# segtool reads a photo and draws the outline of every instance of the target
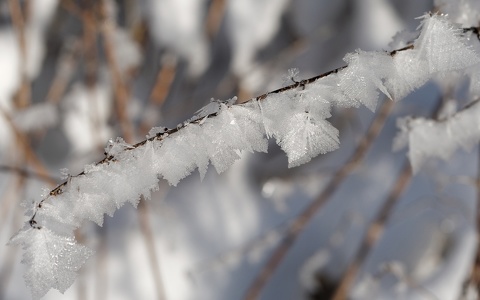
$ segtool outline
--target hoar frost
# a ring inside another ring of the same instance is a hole
[[[418,172],[427,158],[434,157],[440,158],[446,160],[459,148],[469,150],[480,141],[480,102],[477,101],[466,109],[461,111],[454,115],[442,120],[434,120],[422,118],[411,118],[401,119],[398,125],[401,131],[396,137],[393,150],[397,150],[407,146],[409,147],[408,156],[414,172]]]
[[[292,86],[258,97],[246,103],[234,105],[235,98],[225,102],[213,101],[192,118],[173,129],[157,128],[150,132],[148,140],[134,145],[126,144],[121,138],[110,142],[106,149],[107,157],[101,162],[85,167],[85,171],[76,176],[71,176],[39,202],[25,227],[11,240],[11,244],[21,244],[24,249],[23,261],[27,267],[25,277],[35,299],[40,298],[51,288],[64,292],[73,282],[77,271],[91,254],[90,250],[76,243],[73,232],[87,219],[102,226],[104,214],[112,215],[119,208],[129,201],[135,207],[141,197],[149,199],[150,193],[158,188],[159,178],[164,178],[173,186],[197,169],[203,179],[210,163],[220,173],[229,168],[240,156],[242,152],[267,152],[267,138],[274,138],[287,155],[290,168],[307,162],[319,154],[330,152],[339,147],[339,131],[326,120],[331,116],[331,107],[356,107],[363,105],[374,111],[381,93],[392,99],[399,100],[432,78],[454,71],[463,71],[472,66],[478,67],[479,55],[469,47],[460,30],[450,23],[445,16],[427,15],[423,17],[419,38],[412,45],[390,53],[357,51],[344,57],[348,66],[314,79],[296,82]],[[428,130],[436,130],[436,126],[444,126],[443,131],[450,130],[452,139],[461,144],[463,139],[478,138],[479,126],[474,127],[466,124],[475,117],[459,115],[441,125],[419,121],[428,125]],[[416,153],[426,153],[432,150],[417,147],[426,136],[420,130],[418,139],[412,137],[412,128],[418,127],[410,123],[410,157],[416,166]],[[447,147],[442,144],[437,149]]]

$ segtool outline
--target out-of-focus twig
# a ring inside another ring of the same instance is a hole
[[[26,178],[30,178],[35,179],[49,183],[56,182],[60,181],[59,180],[47,174],[39,173],[32,172],[22,168],[14,166],[4,165],[0,165],[0,172],[9,172],[14,173]]]
[[[46,101],[53,103],[58,103],[62,98],[65,92],[74,70],[78,63],[77,57],[81,44],[79,40],[73,40],[67,43],[62,54],[59,59],[57,67],[55,76],[47,94]]]
[[[26,161],[30,163],[36,171],[36,173],[46,179],[46,181],[49,185],[53,186],[57,183],[51,178],[47,169],[39,159],[33,150],[27,138],[23,133],[18,130],[11,119],[10,115],[0,108],[0,114],[2,114],[10,126],[16,137],[17,143],[22,151]]]
[[[205,26],[208,37],[212,40],[214,39],[218,32],[225,12],[226,0],[213,0],[210,5],[208,11],[206,19]]]
[[[480,186],[478,182],[480,182],[480,147],[479,145],[478,154],[478,160],[477,164],[478,164],[477,185],[477,198],[475,219],[477,235],[477,247],[474,262],[471,269],[470,275],[464,287],[463,293],[466,294],[466,289],[467,291],[469,285],[473,285],[478,295],[480,295]]]
[[[155,84],[150,94],[150,102],[147,106],[148,111],[149,110],[153,109],[159,112],[163,105],[170,91],[173,82],[175,78],[177,67],[177,60],[174,56],[166,55],[162,61],[162,65],[159,70]],[[150,129],[156,125],[158,125],[153,122],[156,120],[152,120],[148,116],[144,118],[139,126],[139,131],[143,134],[147,133]]]
[[[116,23],[114,18],[109,11],[109,0],[103,0],[101,6],[101,15],[103,19],[103,24],[101,27],[101,33],[104,40],[104,46],[109,69],[113,81],[116,100],[117,114],[120,121],[121,128],[123,135],[128,143],[133,143],[133,127],[128,117],[127,110],[129,92],[123,77],[119,69],[115,56],[113,38]],[[152,273],[157,291],[157,298],[161,300],[165,299],[163,284],[161,277],[160,266],[160,261],[155,249],[153,232],[148,221],[147,214],[147,209],[143,200],[139,205],[138,215],[140,223],[140,227],[145,243],[150,260]]]
[[[31,92],[29,80],[27,77],[26,69],[27,53],[27,49],[25,33],[25,18],[24,14],[20,5],[20,0],[9,0],[9,7],[13,26],[16,32],[19,46],[20,54],[20,66],[21,84],[17,92],[16,97],[16,103],[19,108],[23,108],[27,107],[30,103]],[[26,4],[28,8],[28,1]]]
[[[14,247],[9,247],[6,252],[3,256],[2,262],[0,265],[0,299],[4,299],[7,289],[10,280],[13,273],[14,264],[16,263],[16,256],[20,253],[13,248]],[[11,220],[12,224],[10,232],[10,236],[13,236],[18,229],[21,225],[22,219],[22,211],[20,205],[14,205],[13,215]],[[17,177],[17,181],[15,185],[15,191],[14,196],[10,199],[3,199],[6,201],[15,203],[17,199],[22,197],[25,193],[26,189],[26,181],[24,177]],[[4,211],[12,213],[11,209]],[[8,219],[5,216],[3,219],[4,220]],[[0,228],[3,228],[3,224],[1,227]]]
[[[97,279],[95,283],[95,299],[100,300],[107,299],[108,291],[108,282],[107,278],[108,274],[108,247],[106,235],[109,227],[108,222],[104,222],[103,226],[97,230],[97,233],[100,237],[98,245],[96,249],[97,254],[96,257],[95,272]]]
[[[82,10],[74,1],[70,0],[61,0],[60,4],[62,5],[60,6],[74,16],[80,19],[82,18]]]
[[[341,167],[333,176],[331,180],[319,196],[297,216],[278,247],[274,251],[249,288],[244,299],[252,300],[257,299],[262,290],[267,283],[274,272],[280,264],[291,247],[295,243],[296,239],[316,213],[333,194],[346,177],[360,164],[373,142],[378,136],[387,118],[390,114],[394,105],[393,101],[386,101],[383,104],[364,137],[360,142],[355,151],[344,166]]]
[[[401,195],[408,185],[412,177],[412,172],[410,163],[407,159],[395,183],[388,196],[376,214],[373,222],[369,225],[361,243],[360,247],[356,253],[352,262],[345,272],[332,299],[335,300],[342,300],[347,299],[350,288],[353,283],[360,268],[363,264],[373,246],[375,245],[385,230],[385,224],[390,217],[397,202],[400,198]],[[432,115],[437,116],[442,106],[442,101],[438,101],[438,103],[434,109]]]
[[[144,236],[146,246],[150,262],[151,269],[156,290],[158,300],[165,300],[166,298],[160,268],[160,261],[155,248],[155,241],[154,236],[149,220],[147,203],[144,198],[138,205],[138,214],[140,225],[141,230]]]
[[[97,22],[96,9],[97,3],[92,0],[88,0],[84,2],[85,8],[81,12],[80,19],[82,23],[82,27],[83,31],[82,40],[83,51],[84,57],[85,79],[87,86],[93,86],[97,84],[98,74],[97,75],[99,65],[98,60],[97,38],[99,29],[98,26],[102,26]]]
[[[21,55],[24,59],[26,52],[25,28],[25,22],[24,17],[21,6],[20,5],[20,0],[9,0],[8,2],[9,6],[12,23],[15,29],[20,47]]]
[[[391,214],[392,211],[400,196],[409,183],[412,175],[411,167],[408,161],[404,165],[401,172],[396,181],[395,185],[390,192],[386,200],[382,205],[374,220],[369,226],[361,244],[359,249],[356,254],[352,264],[348,268],[341,280],[339,285],[332,299],[335,300],[341,300],[346,299],[347,295],[359,269],[363,263],[371,249],[376,243],[379,238],[382,234],[385,228],[385,223]]]
[[[2,202],[0,202],[0,228],[4,228],[6,223],[8,219],[8,215],[11,211],[13,206],[19,206],[18,203],[13,203],[15,200],[18,193],[23,185],[24,181],[24,177],[18,176],[14,176],[12,183],[8,185],[8,189],[3,193],[2,198]]]
[[[150,99],[155,105],[162,106],[166,98],[167,97],[176,74],[177,61],[175,57],[171,56],[167,56],[162,60],[162,64],[161,68],[158,72],[156,82],[152,90],[150,95]]]
[[[124,81],[124,79],[120,71],[115,57],[115,53],[113,37],[116,24],[114,17],[109,13],[109,4],[107,0],[103,0],[100,6],[102,20],[100,29],[104,42],[104,48],[109,69],[113,82],[117,114],[124,137],[127,142],[131,142],[134,140],[134,136],[132,124],[129,119],[127,111],[129,99],[129,92]]]

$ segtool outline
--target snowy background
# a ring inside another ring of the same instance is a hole
[[[288,69],[298,67],[300,80],[343,66],[344,55],[355,50],[392,50],[392,37],[402,29],[413,30],[421,23],[416,17],[433,10],[448,12],[465,27],[479,26],[477,1],[438,1],[410,0],[151,0],[137,1],[13,0],[0,2],[0,258],[0,299],[30,299],[29,290],[25,287],[19,247],[3,247],[24,222],[22,203],[28,205],[61,181],[62,176],[79,173],[84,165],[102,159],[106,141],[121,135],[130,143],[141,141],[153,126],[175,127],[213,99],[228,99],[237,95],[240,102],[288,84]],[[267,154],[248,154],[219,176],[211,166],[202,182],[196,173],[172,187],[162,180],[159,191],[137,209],[126,204],[102,225],[86,224],[76,234],[77,239],[95,250],[74,285],[64,295],[51,290],[44,299],[242,299],[292,223],[322,192],[336,172],[341,169],[358,146],[376,115],[363,107],[359,109],[335,109],[331,121],[340,131],[341,148],[299,167],[287,169],[287,158],[273,142]],[[406,151],[391,151],[399,118],[407,115],[433,117],[440,101],[444,102],[440,116],[448,115],[471,100],[467,83],[455,77],[452,84],[430,82],[395,105],[364,158],[348,173],[325,203],[305,226],[259,295],[261,299],[329,299],[358,251],[368,227],[384,202],[396,197],[395,207],[386,216],[384,233],[369,250],[351,292],[351,299],[462,299],[477,299],[474,289],[463,287],[470,273],[477,242],[475,227],[477,193],[478,147],[455,151],[448,161],[428,160],[414,176],[409,175]],[[405,176],[410,180],[396,195],[394,186]]]

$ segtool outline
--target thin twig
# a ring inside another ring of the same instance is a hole
[[[18,203],[14,203],[19,191],[21,191],[22,185],[23,187],[24,178],[20,176],[15,176],[13,181],[7,186],[8,188],[4,193],[2,202],[0,202],[0,228],[5,228],[5,224],[8,219],[8,214],[10,214],[12,205],[15,207],[19,206]]]
[[[20,131],[16,127],[11,118],[9,114],[5,112],[1,107],[0,109],[0,114],[2,114],[16,136],[17,142],[25,157],[26,161],[30,163],[36,171],[36,173],[44,177],[51,186],[55,186],[56,182],[50,177],[47,169],[44,165],[38,158],[28,141],[28,138]]]
[[[16,256],[20,253],[13,248],[14,247],[9,247],[4,255],[0,270],[0,299],[4,299],[6,291],[12,276],[13,272],[14,265],[16,261]],[[11,221],[11,225],[10,236],[14,235],[15,233],[21,225],[22,219],[22,211],[20,205],[16,205],[13,211],[13,215]],[[24,196],[26,189],[26,180],[19,176],[18,181],[17,189],[12,202],[16,202],[16,198],[20,198]]]
[[[172,55],[166,54],[162,60],[162,65],[158,72],[156,81],[154,85],[150,94],[149,100],[150,102],[147,106],[147,110],[153,109],[159,112],[171,90],[172,84],[175,78],[177,66],[177,59]],[[139,131],[143,133],[147,133],[154,125],[148,117],[146,117],[139,126]]]
[[[51,176],[47,174],[39,173],[32,172],[22,168],[14,166],[2,165],[0,165],[0,172],[8,172],[15,173],[23,177],[35,179],[49,183],[57,182],[60,181],[60,180]]]
[[[365,155],[375,139],[377,138],[387,118],[390,114],[394,106],[393,101],[384,102],[378,113],[372,123],[365,136],[360,142],[355,151],[344,166],[335,173],[326,187],[318,197],[307,207],[303,211],[294,221],[280,244],[274,251],[261,271],[255,279],[249,288],[244,299],[252,300],[257,299],[260,293],[284,258],[293,244],[295,243],[296,239],[316,213],[333,194],[346,177],[361,163]]]
[[[147,248],[148,256],[150,261],[150,265],[157,294],[157,300],[164,300],[166,299],[164,287],[160,267],[160,260],[157,254],[155,247],[155,241],[153,231],[150,224],[148,216],[148,212],[149,210],[147,206],[147,201],[143,200],[138,204],[138,214],[140,225],[141,230],[143,234],[145,240],[145,244]]]
[[[108,14],[108,0],[102,0],[101,11],[105,23],[101,27],[101,31],[104,41],[104,46],[110,72],[113,79],[116,99],[117,115],[119,119],[123,135],[128,143],[133,143],[133,128],[127,114],[128,96],[129,92],[118,66],[115,55],[113,41],[113,35],[116,24],[113,16]],[[165,295],[160,268],[160,260],[155,249],[153,232],[150,226],[148,219],[147,210],[145,202],[141,201],[138,207],[138,215],[140,223],[140,227],[147,250],[151,265],[151,269],[157,292],[157,299],[161,300],[165,299]]]
[[[347,298],[349,291],[360,268],[363,264],[367,256],[372,248],[377,242],[385,230],[385,224],[390,217],[397,202],[400,198],[401,195],[408,185],[412,177],[412,170],[409,162],[407,159],[395,183],[388,196],[376,214],[373,222],[369,225],[367,230],[363,237],[360,247],[357,251],[353,260],[353,261],[343,275],[332,299],[335,300],[343,300]],[[442,106],[442,101],[438,101],[436,106],[432,115],[437,116]]]
[[[480,295],[480,186],[478,183],[480,183],[480,145],[478,145],[478,160],[477,165],[478,163],[477,185],[477,197],[475,221],[476,225],[477,243],[477,247],[474,262],[471,269],[470,275],[464,286],[463,293],[465,295],[467,294],[467,290],[470,285],[473,285],[478,295]]]
[[[8,218],[7,218],[6,214],[11,212],[10,207],[13,203],[18,205],[13,205],[13,215],[11,221],[11,234],[18,230],[22,221],[21,206],[16,203],[17,201],[25,196],[26,190],[26,184],[27,182],[26,177],[16,174],[14,183],[9,187],[14,187],[8,191],[13,191],[12,197],[4,197],[4,206],[2,210],[1,224],[0,228],[4,228],[4,224]],[[9,248],[3,260],[0,275],[0,299],[3,299],[2,291],[6,291],[11,277],[15,258],[18,253],[13,248]],[[17,164],[20,165],[25,165],[28,156],[27,151],[24,151],[19,153]],[[21,148],[27,148],[26,146],[21,144],[20,137],[19,139],[17,134],[17,141]],[[2,110],[1,111],[9,123],[9,116]],[[14,131],[16,130],[12,123],[10,123]]]
[[[162,60],[163,63],[161,68],[158,72],[156,82],[151,92],[150,97],[150,101],[161,107],[165,101],[169,93],[172,84],[176,74],[177,63],[177,59],[173,56],[169,56]]]
[[[20,0],[9,0],[8,2],[10,11],[10,15],[12,20],[12,23],[15,29],[20,47],[21,57],[25,58],[26,51],[25,28],[25,22],[22,10],[20,4]]]
[[[114,16],[109,15],[108,8],[108,1],[103,0],[101,6],[101,14],[103,21],[100,29],[104,40],[104,47],[111,77],[112,77],[116,102],[117,115],[119,119],[122,132],[126,141],[133,141],[134,137],[132,124],[128,116],[127,111],[129,99],[129,92],[127,88],[122,75],[119,69],[115,56],[114,42],[113,38],[116,25],[114,18]]]
[[[65,92],[74,70],[78,63],[77,56],[81,45],[79,40],[73,40],[68,43],[59,59],[58,65],[56,69],[56,73],[47,95],[46,97],[46,101],[56,104],[61,100]]]
[[[70,0],[61,0],[60,5],[61,3],[62,8],[64,9],[74,16],[80,19],[82,18],[82,14],[83,14],[82,10],[74,1]]]
[[[98,68],[97,45],[98,27],[99,25],[96,18],[95,11],[96,3],[92,0],[88,0],[84,2],[84,8],[79,16],[82,23],[82,27],[83,31],[82,39],[83,39],[81,44],[83,48],[85,75],[85,81],[87,86],[91,87],[97,84]]]
[[[87,299],[86,293],[85,274],[85,269],[83,268],[78,271],[77,284],[77,300],[83,300]],[[83,244],[85,241],[85,235],[80,229],[76,229],[74,235],[75,233],[75,238],[79,243]],[[107,298],[102,298],[105,299]]]
[[[226,2],[226,0],[212,0],[208,10],[207,16],[205,24],[205,28],[208,36],[211,41],[216,37],[220,27],[222,21],[224,17]]]
[[[95,299],[100,300],[107,299],[108,293],[108,245],[106,236],[109,226],[108,222],[104,222],[103,226],[96,231],[99,236],[100,236],[98,245],[96,250],[97,254],[96,256],[95,273],[97,278],[95,286]]]
[[[15,29],[18,41],[20,52],[20,58],[21,56],[20,65],[21,83],[19,88],[17,92],[17,103],[18,107],[23,108],[27,107],[30,103],[31,91],[29,81],[27,77],[26,63],[27,59],[26,55],[27,53],[26,49],[25,26],[25,18],[20,5],[20,0],[9,0],[9,5],[11,16],[12,22]]]
[[[379,238],[382,234],[385,228],[385,223],[390,216],[394,207],[404,190],[408,185],[411,179],[412,173],[409,161],[405,162],[401,172],[394,186],[386,200],[375,217],[375,221],[370,224],[365,235],[364,235],[362,243],[352,263],[348,268],[341,280],[335,293],[332,299],[335,300],[341,300],[346,299],[347,295],[359,269],[365,260],[371,249],[376,243]]]

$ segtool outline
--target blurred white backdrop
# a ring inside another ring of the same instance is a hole
[[[282,86],[288,68],[299,68],[301,80],[344,65],[344,55],[355,50],[392,50],[392,37],[399,31],[415,29],[419,24],[417,17],[434,10],[449,12],[467,27],[475,15],[466,16],[440,1],[414,0],[142,0],[82,0],[2,0],[0,4],[0,262],[0,299],[30,299],[30,294],[23,281],[20,249],[4,246],[24,221],[22,203],[28,205],[56,183],[61,183],[62,173],[77,174],[85,164],[100,160],[108,139],[122,136],[130,143],[142,141],[152,126],[175,127],[212,99],[228,99],[235,95],[242,101]],[[365,108],[335,111],[332,123],[341,130],[341,149],[289,170],[285,156],[273,142],[267,154],[247,154],[226,172],[220,175],[210,168],[202,182],[195,173],[172,188],[163,180],[157,193],[137,210],[128,205],[116,212],[113,218],[106,216],[104,227],[86,223],[77,233],[77,238],[96,251],[73,286],[64,295],[51,290],[44,299],[242,299],[282,239],[290,223],[317,198],[337,170],[341,169],[362,139],[376,116]],[[478,153],[474,150],[456,152],[448,162],[432,161],[415,176],[403,174],[411,180],[396,196],[397,204],[388,217],[384,234],[371,248],[352,289],[351,299],[459,299],[466,290],[474,300],[475,292],[462,288],[468,278],[476,247],[475,216]],[[392,141],[397,131],[396,118],[407,115],[431,116],[441,100],[455,99],[459,104],[467,101],[465,83],[451,86],[430,83],[395,105],[383,128],[358,166],[343,179],[327,202],[307,224],[259,294],[261,299],[329,299],[357,252],[367,228],[384,202],[390,197],[407,163],[405,151],[391,152]],[[102,26],[105,19],[114,20],[114,27]],[[475,1],[459,1],[468,6]]]

